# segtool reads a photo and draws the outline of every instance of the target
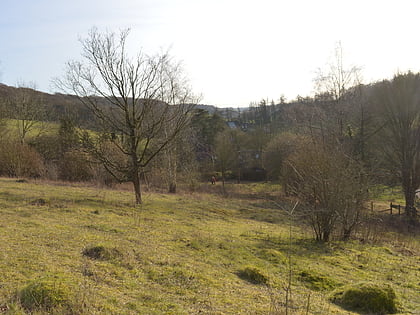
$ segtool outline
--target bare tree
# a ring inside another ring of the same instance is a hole
[[[37,92],[35,83],[19,83],[15,93],[13,93],[9,100],[9,107],[8,105],[9,117],[15,117],[20,141],[23,145],[28,134],[33,130],[37,130],[37,135],[41,134],[47,128],[45,127],[46,111],[41,93]]]
[[[373,100],[376,104],[384,125],[381,135],[385,141],[381,141],[383,150],[387,159],[390,170],[400,179],[405,196],[406,206],[406,213],[410,218],[415,219],[417,215],[417,211],[415,205],[416,190],[420,187],[420,74],[409,73],[397,75],[390,81],[385,81],[377,85],[376,89],[373,94]]]
[[[349,88],[360,84],[361,80],[361,71],[360,67],[354,66],[345,67],[341,42],[338,42],[336,45],[333,59],[328,63],[326,72],[318,69],[317,77],[315,79],[315,87],[319,94],[327,93],[333,100],[337,101],[343,98]]]
[[[75,93],[86,107],[90,109],[97,119],[102,132],[100,136],[86,133],[83,138],[89,152],[118,180],[132,182],[137,205],[142,202],[140,182],[142,169],[148,165],[168,144],[172,142],[189,123],[194,100],[179,63],[175,63],[167,53],[150,56],[140,53],[135,58],[129,57],[126,41],[129,31],[123,31],[119,34],[111,33],[100,34],[97,29],[92,29],[87,38],[81,40],[83,62],[72,61],[68,63],[66,76],[62,80],[58,80],[58,85]]]
[[[344,62],[342,43],[338,42],[335,47],[334,56],[327,66],[326,70],[319,69],[316,77],[314,81],[317,94],[316,98],[325,108],[327,117],[332,117],[337,121],[333,125],[335,134],[341,139],[345,131],[345,124],[344,120],[346,116],[346,110],[351,106],[346,106],[359,90],[354,88],[361,84],[361,71],[360,67],[354,66],[346,66]]]
[[[196,144],[196,135],[193,131],[192,126],[182,131],[182,134],[174,141],[164,148],[152,164],[150,168],[151,178],[156,180],[160,185],[164,183],[167,188],[169,193],[176,193],[179,179],[183,182],[189,183],[190,187],[194,185],[194,181],[196,177],[197,167],[197,161],[195,152]]]

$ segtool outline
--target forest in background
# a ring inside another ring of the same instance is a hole
[[[197,190],[202,182],[221,182],[222,194],[227,195],[225,181],[276,181],[281,182],[284,196],[294,198],[304,208],[317,240],[328,241],[339,224],[341,239],[349,239],[353,231],[361,222],[371,190],[378,186],[401,186],[405,200],[404,211],[409,225],[418,223],[416,194],[420,184],[420,75],[410,72],[395,75],[393,79],[362,85],[360,69],[356,67],[344,68],[341,47],[337,46],[335,57],[324,70],[319,71],[314,81],[316,92],[313,97],[301,97],[287,102],[282,96],[278,102],[262,100],[245,109],[220,108],[197,104],[197,99],[192,93],[179,65],[167,54],[151,56],[140,55],[132,59],[128,58],[124,49],[128,32],[102,34],[93,28],[88,38],[81,41],[85,62],[68,62],[66,75],[55,83],[69,94],[48,95],[35,90],[34,85],[22,84],[17,87],[0,86],[1,139],[0,146],[0,175],[14,177],[31,177],[70,181],[91,181],[110,186],[124,182],[132,182],[137,204],[142,204],[142,187],[165,190],[175,194],[180,186],[192,191]]]

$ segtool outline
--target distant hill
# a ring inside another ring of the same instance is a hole
[[[36,91],[37,95],[43,98],[44,104],[49,108],[49,120],[56,121],[65,115],[71,115],[80,119],[80,123],[83,125],[89,124],[89,122],[93,120],[91,114],[79,100],[75,95],[71,95],[58,93],[52,94]],[[9,98],[15,94],[18,93],[21,88],[17,88],[0,83],[0,102]],[[197,104],[196,108],[205,110],[211,114],[217,112],[224,116],[226,112],[236,111],[232,108],[219,108],[213,105]]]
[[[33,90],[36,94],[36,96],[41,98],[44,104],[47,108],[48,115],[47,118],[48,121],[57,121],[64,116],[68,115],[78,117],[80,125],[88,126],[92,118],[90,113],[85,107],[78,99],[76,96],[57,93],[55,94],[50,94],[39,91]],[[11,98],[22,90],[28,88],[18,88],[10,86],[5,85],[0,83],[0,103],[2,100],[6,101]]]

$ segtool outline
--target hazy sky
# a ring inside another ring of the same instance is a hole
[[[203,95],[202,103],[223,106],[247,106],[251,102],[265,98],[278,100],[283,93],[289,100],[298,96],[312,95],[317,68],[325,68],[338,40],[342,43],[345,64],[361,66],[365,83],[390,77],[398,71],[420,71],[420,1],[328,0],[254,0],[82,0],[0,0],[0,82],[13,86],[20,82],[35,82],[38,89],[48,92],[55,92],[50,80],[63,74],[65,62],[71,59],[79,59],[81,48],[79,41],[95,25],[100,31],[132,28],[128,40],[131,46],[150,54],[170,48],[171,53],[176,59],[181,60],[195,92]]]

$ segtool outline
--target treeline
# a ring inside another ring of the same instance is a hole
[[[180,183],[190,189],[196,189],[201,182],[210,180],[215,175],[224,185],[224,181],[265,180],[282,181],[285,195],[298,197],[300,203],[305,205],[308,217],[318,239],[326,241],[338,224],[341,228],[342,239],[348,239],[354,229],[360,222],[370,186],[380,184],[402,186],[405,194],[407,216],[416,221],[417,215],[415,195],[420,183],[420,74],[408,73],[396,75],[393,79],[368,85],[359,85],[348,88],[338,97],[327,91],[312,98],[300,98],[293,101],[276,104],[263,101],[245,110],[235,110],[218,109],[213,112],[196,108],[189,113],[190,122],[169,145],[157,153],[157,157],[146,167],[141,169],[141,180],[149,186],[175,192]],[[92,157],[83,138],[90,133],[109,140],[102,142],[103,149],[123,165],[126,161],[121,153],[105,144],[117,135],[103,132],[90,112],[90,128],[81,125],[87,117],[73,110],[56,112],[50,108],[60,108],[42,101],[52,96],[41,93],[29,88],[9,88],[2,86],[4,92],[0,98],[1,109],[0,172],[1,176],[38,177],[71,181],[94,181],[107,185],[113,185],[119,181],[101,161]],[[63,108],[79,107],[77,98],[68,96],[63,104]]]
[[[132,182],[137,204],[142,202],[141,185],[163,188],[175,194],[180,183],[194,190],[202,182],[218,177],[225,193],[225,180],[272,180],[281,182],[284,189],[284,195],[297,200],[317,239],[328,241],[332,232],[339,230],[342,238],[348,239],[361,220],[371,185],[401,185],[406,200],[405,213],[412,223],[418,221],[415,199],[420,183],[420,75],[412,73],[398,74],[392,79],[366,85],[360,84],[358,68],[343,69],[341,50],[337,50],[336,59],[325,72],[319,72],[315,81],[317,92],[314,97],[300,97],[287,103],[283,97],[278,103],[263,100],[245,110],[216,109],[212,112],[194,105],[196,101],[179,65],[167,54],[149,56],[141,53],[131,59],[124,49],[128,31],[101,34],[94,28],[82,42],[84,62],[68,62],[65,77],[55,83],[69,94],[48,95],[38,92],[30,86],[15,88],[0,86],[1,141],[0,164],[0,175],[41,177],[74,181],[95,181],[110,185],[117,182]]]
[[[179,140],[181,156],[185,156],[184,152],[193,152],[198,178],[209,179],[216,172],[222,180],[222,174],[226,179],[245,180],[279,180],[282,175],[282,164],[298,145],[300,141],[320,142],[324,145],[342,149],[354,159],[361,162],[376,183],[391,184],[399,184],[399,174],[390,169],[390,141],[389,134],[397,117],[389,117],[390,114],[400,115],[404,113],[386,112],[397,109],[386,109],[384,101],[379,98],[398,81],[417,81],[417,74],[409,73],[397,76],[393,80],[367,85],[360,85],[347,90],[340,99],[335,99],[327,93],[277,104],[264,100],[246,109],[217,109],[213,112],[196,108],[191,116],[191,124],[188,130],[184,132],[185,141]],[[75,96],[51,95],[25,87],[15,88],[2,85],[0,99],[2,118],[2,142],[15,141],[26,144],[40,155],[46,163],[62,160],[65,154],[79,147],[78,130],[91,125],[91,130],[99,130],[100,126],[92,125],[95,120],[91,112],[84,108]],[[18,176],[33,175],[19,171],[10,171],[6,174],[3,167],[2,175]],[[80,176],[61,175],[57,178],[68,180],[85,180]],[[401,112],[417,109],[404,108],[405,104],[399,103]],[[412,115],[414,127],[417,113],[413,111]],[[417,90],[413,90],[413,97],[417,97]],[[396,156],[399,148],[395,147],[394,152]],[[46,124],[42,122],[52,122],[56,124]],[[35,172],[37,176],[41,176],[41,172]],[[152,173],[149,169],[143,173]],[[179,165],[186,165],[181,160]],[[82,172],[88,177],[89,172]],[[391,94],[389,102],[393,101]]]

